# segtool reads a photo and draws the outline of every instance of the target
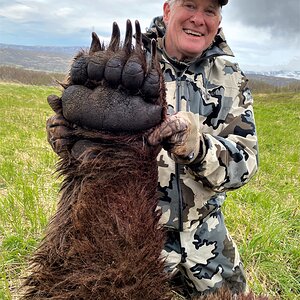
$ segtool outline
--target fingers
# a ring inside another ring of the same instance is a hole
[[[59,127],[52,127],[47,132],[47,139],[52,148],[54,152],[63,157],[62,153],[64,153],[67,155],[72,147],[75,141],[70,135],[70,132],[65,130],[65,128]]]
[[[73,136],[73,132],[74,130],[69,128],[62,125],[59,125],[55,126],[51,126],[47,127],[47,132],[51,139],[52,140],[62,139],[66,138],[70,138]]]
[[[184,136],[184,132],[186,132],[189,125],[187,121],[184,119],[176,115],[173,115],[168,118],[158,127],[149,135],[148,140],[149,144],[155,146],[169,140],[173,143],[179,142],[183,142],[177,140],[181,138],[180,137]]]
[[[54,115],[48,119],[46,123],[47,139],[49,143],[54,151],[55,152],[61,156],[63,152],[67,152],[72,146],[74,142],[74,129],[70,123],[61,115]]]
[[[64,126],[71,129],[72,127],[73,129],[73,125],[69,122],[61,115],[54,115],[47,119],[46,123],[47,131],[48,129],[49,128],[59,126]]]
[[[51,138],[47,140],[51,146],[53,150],[53,151],[61,156],[61,153],[68,153],[69,151],[69,149],[71,149],[74,142],[69,139],[65,139],[51,140]]]

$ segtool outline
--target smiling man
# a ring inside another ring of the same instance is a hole
[[[165,42],[166,51],[171,57],[175,57],[179,60],[186,58],[192,58],[198,56],[211,45],[217,33],[222,18],[221,15],[221,8],[218,1],[205,0],[201,1],[176,1],[172,0],[164,3],[164,14],[163,19],[167,27]]]
[[[163,4],[163,17],[156,17],[150,28],[143,36],[143,43],[146,50],[151,53],[152,38],[157,41],[158,58],[165,81],[168,116],[148,137],[148,144],[153,145],[161,145],[163,149],[158,156],[158,165],[159,175],[158,190],[160,199],[158,208],[161,212],[161,223],[166,228],[167,240],[161,256],[165,259],[166,271],[174,276],[174,282],[183,282],[186,287],[187,297],[210,293],[224,286],[229,287],[233,294],[246,291],[246,281],[243,267],[237,247],[227,230],[221,208],[226,198],[226,192],[239,188],[248,183],[257,170],[257,140],[253,110],[253,100],[247,84],[247,79],[237,65],[226,60],[223,56],[233,56],[220,27],[222,6],[226,5],[229,0],[169,0]],[[70,150],[72,146],[72,127],[59,116],[48,120],[47,128],[49,140],[57,153]]]
[[[155,18],[144,39],[144,44],[148,47],[150,37],[158,40],[161,67],[165,77],[167,101],[169,108],[169,116],[149,137],[149,143],[155,145],[159,143],[164,147],[158,158],[160,206],[162,213],[161,220],[167,230],[168,240],[162,253],[166,263],[166,270],[174,275],[175,280],[183,281],[190,296],[209,293],[223,286],[229,287],[233,294],[244,292],[246,288],[245,274],[238,250],[225,225],[221,209],[226,197],[226,192],[241,187],[249,181],[257,170],[257,141],[252,104],[253,100],[247,84],[247,79],[237,65],[226,60],[223,56],[233,56],[220,27],[222,6],[227,4],[228,0],[169,0],[163,4],[163,17]]]

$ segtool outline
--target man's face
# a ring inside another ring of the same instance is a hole
[[[218,30],[221,20],[221,14],[220,7],[217,0],[177,0],[171,7],[168,2],[164,4],[164,14],[163,18],[167,28],[166,32],[165,43],[166,51],[171,57],[175,57],[179,60],[186,58],[194,58],[198,56],[211,45]]]

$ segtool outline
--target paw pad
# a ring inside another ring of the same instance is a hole
[[[92,33],[92,42],[88,52],[80,52],[74,59],[69,75],[69,81],[63,93],[62,98],[63,113],[66,119],[79,125],[94,129],[117,132],[136,131],[143,131],[155,126],[161,122],[165,109],[164,85],[160,68],[156,55],[156,42],[152,40],[150,53],[145,50],[142,43],[142,36],[139,22],[135,21],[135,46],[132,45],[133,31],[131,21],[127,21],[125,41],[121,45],[120,38],[120,32],[117,22],[113,24],[111,40],[107,48],[101,43],[96,33]]]

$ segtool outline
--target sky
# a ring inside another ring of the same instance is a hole
[[[146,29],[150,24],[152,18],[162,14],[163,0],[156,1],[134,0],[114,0],[110,1],[96,0],[0,0],[0,43],[9,44],[37,46],[80,46],[85,47],[90,44],[92,31],[96,31],[101,40],[108,41],[111,33],[112,24],[115,20],[119,25],[123,36],[127,19],[140,21],[142,29]],[[223,17],[222,26],[228,43],[236,56],[232,60],[239,63],[242,69],[265,71],[285,69],[286,70],[300,71],[300,0],[229,0],[228,5],[224,6],[222,13]]]

